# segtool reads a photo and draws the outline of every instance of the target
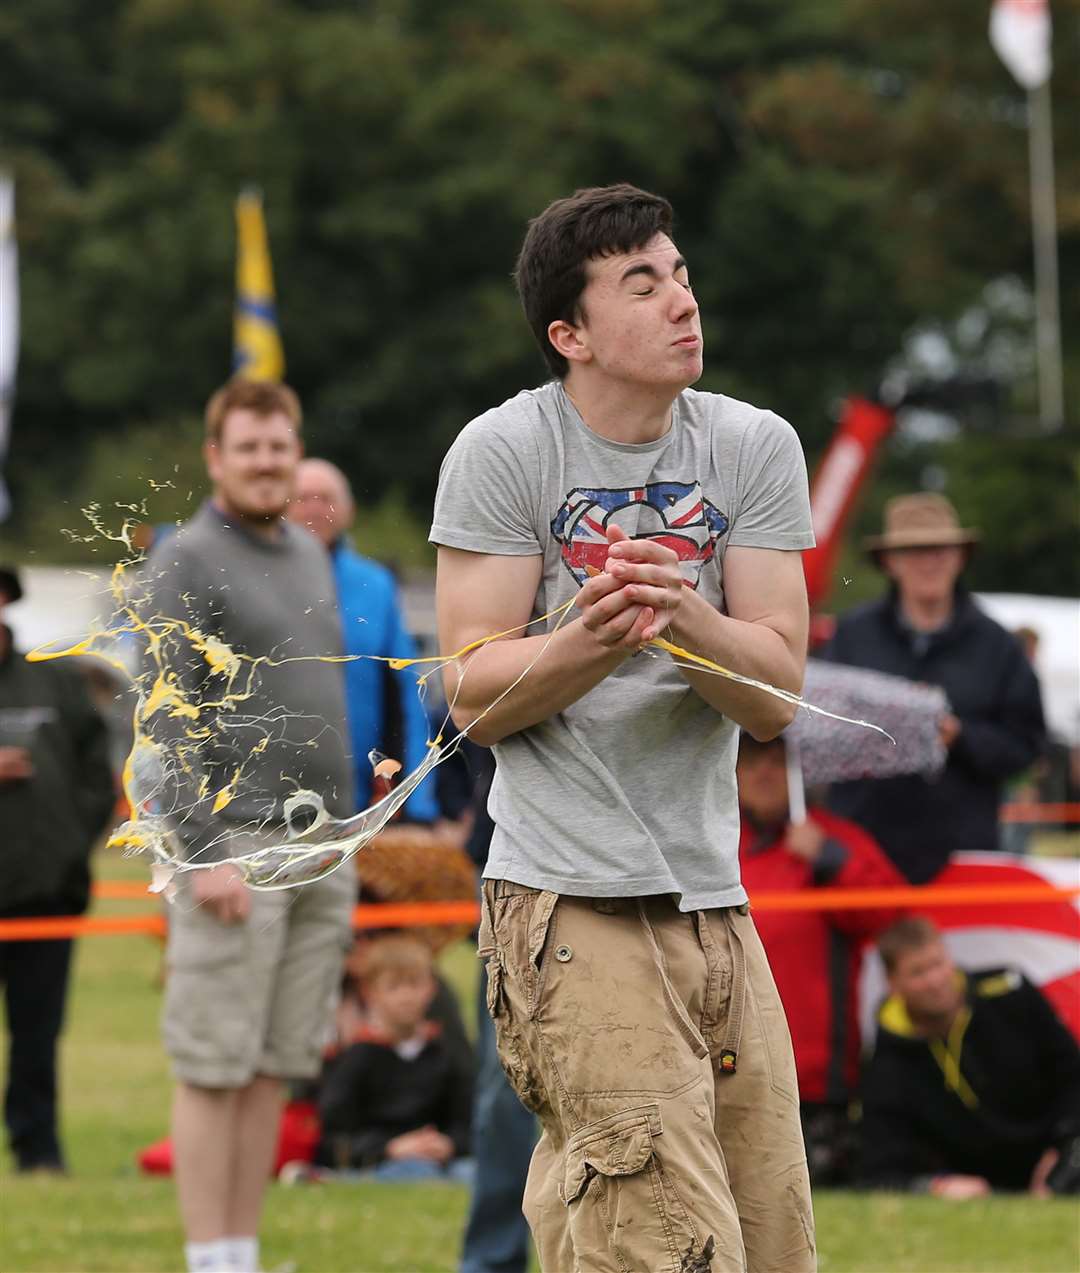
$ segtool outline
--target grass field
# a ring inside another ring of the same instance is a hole
[[[170,1182],[139,1177],[133,1162],[137,1149],[166,1132],[169,1080],[157,1036],[160,946],[144,937],[109,937],[85,939],[79,950],[64,1055],[64,1129],[72,1173],[69,1179],[18,1178],[0,1171],[0,1272],[5,1273],[90,1273],[171,1271],[181,1269],[181,1240]],[[1080,1272],[1080,1210],[1074,1202],[1003,1199],[952,1205],[934,1199],[825,1193],[816,1196],[821,1273],[1074,1273]],[[336,1184],[272,1189],[262,1238],[267,1269],[294,1262],[298,1273],[438,1273],[454,1269],[467,1197],[459,1187]],[[448,951],[445,971],[466,996],[475,962],[465,946]],[[104,877],[140,877],[143,865],[108,859],[99,870]],[[132,904],[112,903],[113,909],[132,910]]]

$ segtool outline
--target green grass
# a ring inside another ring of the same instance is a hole
[[[72,1173],[70,1179],[17,1178],[0,1169],[0,1273],[148,1273],[181,1269],[181,1240],[171,1182],[141,1177],[133,1165],[137,1149],[166,1133],[170,1079],[157,1036],[161,947],[142,937],[102,937],[85,940],[79,949],[63,1063],[64,1132]],[[955,1205],[933,1199],[824,1193],[816,1196],[821,1273],[1077,1273],[1080,1268],[1080,1212],[1074,1202],[1001,1198]],[[455,1268],[467,1197],[460,1187],[335,1184],[271,1189],[262,1233],[266,1268],[295,1261],[299,1273],[448,1273]],[[464,944],[445,953],[443,966],[471,1012],[474,960]],[[109,857],[99,868],[102,876],[139,878],[144,867]],[[133,904],[113,904],[113,909],[133,910]]]

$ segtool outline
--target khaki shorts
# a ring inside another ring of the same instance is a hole
[[[257,1073],[291,1079],[317,1075],[351,938],[351,913],[356,893],[356,874],[349,863],[331,876],[300,887],[271,892],[251,891],[252,910],[242,924],[225,924],[191,900],[189,875],[181,876],[177,896],[169,911],[166,989],[162,1023],[163,1038],[176,1078],[201,1087],[229,1088],[246,1086]]]
[[[531,1164],[523,1205],[545,1273],[811,1273],[816,1267],[814,1229],[793,1056],[784,1014],[759,938],[745,907],[681,914],[671,898],[593,899],[555,895],[500,881],[487,881],[479,953],[487,960],[488,1002],[504,1067],[521,1100],[539,1115],[544,1130]]]

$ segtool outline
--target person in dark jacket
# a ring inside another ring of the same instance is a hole
[[[916,776],[846,782],[832,787],[829,807],[868,830],[912,884],[930,881],[945,867],[952,851],[998,849],[998,810],[1005,780],[1025,770],[1041,752],[1046,738],[1038,681],[1017,639],[983,612],[960,584],[960,576],[978,537],[974,530],[961,527],[954,506],[939,494],[897,496],[886,505],[884,533],[867,541],[873,558],[893,583],[888,595],[843,617],[823,656],[836,662],[872,669],[943,687],[952,708],[941,724],[943,742],[949,748],[945,772],[931,780]]]
[[[353,1042],[327,1064],[317,1101],[323,1131],[314,1159],[320,1166],[347,1170],[372,1169],[380,1179],[416,1179],[460,1174],[461,1160],[468,1156],[472,1092],[437,1024],[426,1017],[436,990],[429,948],[409,935],[386,935],[371,942],[365,950],[359,980],[368,1018]]]
[[[900,914],[896,908],[858,909],[823,905],[822,909],[756,911],[756,922],[791,1031],[799,1085],[800,1107],[812,1184],[823,1187],[850,1184],[855,1175],[856,1133],[849,1113],[857,1091],[860,1047],[857,1006],[857,989],[864,947]],[[752,905],[760,891],[797,892],[825,887],[835,889],[876,889],[903,886],[905,881],[874,841],[855,824],[817,807],[808,808],[805,822],[791,823],[784,739],[761,742],[742,734],[737,768],[741,821],[740,862],[742,877]]]
[[[0,622],[0,879],[0,918],[79,915],[87,909],[90,893],[89,851],[106,824],[115,799],[105,726],[93,708],[79,670],[55,662],[30,663],[15,649],[11,631]],[[5,994],[9,1047],[4,1111],[10,1146],[19,1171],[62,1171],[66,1168],[58,1131],[56,1050],[63,1022],[72,951],[71,938],[0,942],[0,980]],[[0,567],[0,613],[22,595],[18,575],[13,568]]]
[[[1036,1195],[1080,1192],[1080,1047],[1039,990],[1014,970],[1001,968],[965,974],[956,967],[935,925],[924,917],[908,917],[888,928],[878,940],[891,992],[880,1011],[874,1050],[865,1070],[862,1093],[864,1178],[871,1187],[927,1191],[950,1199],[983,1196],[994,1190],[1027,1191]]]

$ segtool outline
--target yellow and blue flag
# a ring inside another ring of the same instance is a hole
[[[233,374],[247,379],[280,382],[284,373],[284,358],[275,305],[272,269],[261,192],[246,189],[238,196],[236,205],[237,240],[236,293],[234,316]]]

